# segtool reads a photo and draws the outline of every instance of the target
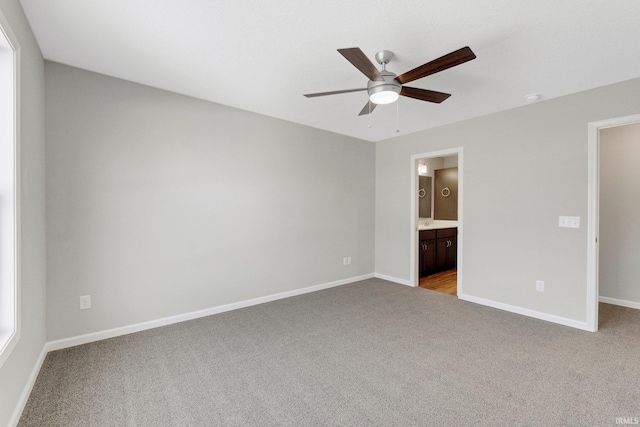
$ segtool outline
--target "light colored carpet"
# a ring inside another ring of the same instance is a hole
[[[50,353],[46,359],[20,421],[22,426],[616,426],[616,417],[640,417],[640,311],[603,304],[600,309],[601,331],[594,334],[461,301],[454,297],[419,288],[411,288],[376,279],[370,280]]]

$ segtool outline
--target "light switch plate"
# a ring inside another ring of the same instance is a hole
[[[559,227],[570,228],[580,228],[580,217],[564,216],[560,216],[559,219]]]

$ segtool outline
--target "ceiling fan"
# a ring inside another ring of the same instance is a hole
[[[307,98],[322,96],[340,94],[366,90],[369,95],[369,101],[358,115],[370,114],[378,104],[388,104],[396,101],[400,95],[428,102],[441,103],[452,95],[445,93],[406,86],[402,85],[475,59],[475,55],[469,47],[464,47],[418,67],[398,76],[394,73],[386,70],[386,66],[393,57],[393,52],[386,50],[378,52],[375,56],[376,61],[383,66],[380,72],[359,48],[354,48],[338,49],[338,52],[366,76],[370,79],[366,88],[351,89],[309,94],[303,94]]]

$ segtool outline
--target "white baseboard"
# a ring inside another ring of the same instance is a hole
[[[624,300],[612,298],[600,296],[599,298],[599,302],[601,302],[615,305],[627,307],[629,308],[640,309],[640,302],[637,302]]]
[[[46,356],[48,352],[47,345],[45,344],[29,376],[26,384],[21,394],[8,425],[8,426],[13,427],[17,426],[21,416],[37,378]]]
[[[377,278],[404,285],[414,287],[412,283],[408,280],[397,278],[392,276],[388,276],[383,274],[378,273],[374,273],[374,277]]]
[[[465,294],[458,296],[460,299],[471,302],[487,306],[522,315],[559,324],[575,328],[592,332],[587,323],[566,318],[520,307],[481,298]]]
[[[47,342],[46,346],[48,351],[53,351],[119,336],[159,327],[238,309],[286,298],[347,284],[375,277],[373,273],[369,274],[363,275],[289,291],[214,307],[206,309],[130,325],[63,339]]]

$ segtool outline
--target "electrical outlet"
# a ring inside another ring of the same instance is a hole
[[[89,295],[84,295],[86,296],[81,296],[79,297],[80,303],[80,310],[90,309],[91,307],[91,296]]]
[[[544,281],[538,280],[536,282],[536,291],[540,292],[544,292]]]

